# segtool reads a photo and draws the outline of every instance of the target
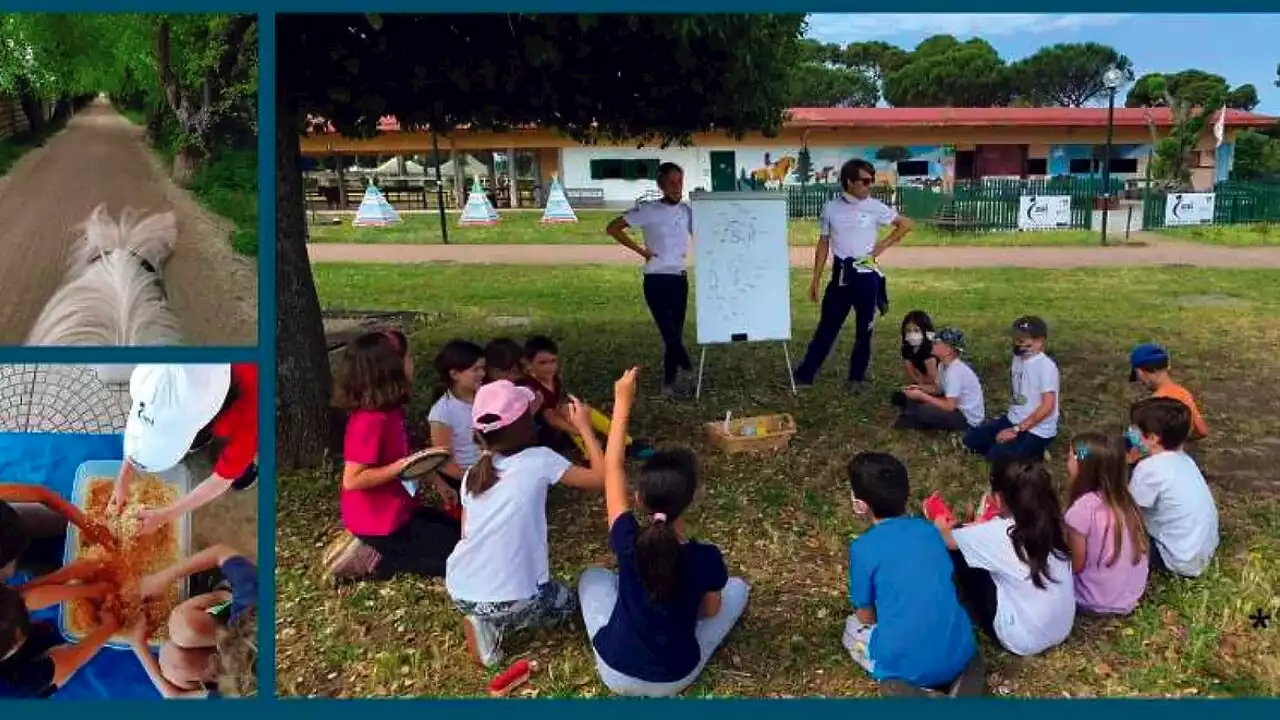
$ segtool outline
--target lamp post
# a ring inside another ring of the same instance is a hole
[[[1108,69],[1102,78],[1108,93],[1108,107],[1106,137],[1102,170],[1102,177],[1103,191],[1102,195],[1101,242],[1103,246],[1107,245],[1108,220],[1111,207],[1110,176],[1110,157],[1112,149],[1114,126],[1114,113],[1117,90],[1124,80],[1124,73],[1114,66]]]

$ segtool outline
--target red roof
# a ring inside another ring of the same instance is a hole
[[[858,126],[875,127],[959,127],[1001,126],[1014,127],[1105,127],[1107,123],[1107,108],[872,108],[792,108],[786,126],[797,128],[828,128]],[[1113,124],[1117,127],[1147,127],[1148,112],[1158,127],[1170,127],[1173,123],[1171,111],[1167,108],[1115,108]],[[1238,110],[1227,110],[1225,125],[1231,127],[1268,127],[1280,122],[1279,118]],[[395,117],[385,116],[378,121],[378,131],[385,133],[401,132],[401,126]],[[336,132],[329,126],[329,133]]]
[[[1106,108],[793,108],[788,127],[839,127],[856,126],[893,127],[1002,126],[1106,127],[1108,112]],[[1115,108],[1114,125],[1118,127],[1146,127],[1148,114],[1157,126],[1172,126],[1172,112],[1167,108]],[[1228,110],[1224,125],[1235,127],[1263,127],[1276,124],[1280,119],[1238,110]]]

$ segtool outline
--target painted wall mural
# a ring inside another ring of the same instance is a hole
[[[1071,175],[1070,166],[1072,160],[1088,160],[1096,155],[1101,156],[1101,150],[1092,145],[1053,145],[1050,149],[1050,154],[1048,160],[1048,172],[1050,176],[1060,176]],[[1150,153],[1151,144],[1126,144],[1112,146],[1112,155],[1116,158],[1132,159],[1137,160],[1140,174]],[[1078,175],[1088,175],[1092,173],[1074,173]]]

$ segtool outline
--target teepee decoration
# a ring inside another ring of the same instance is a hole
[[[477,176],[474,180],[465,206],[459,221],[459,226],[490,225],[498,223],[499,219],[498,213],[489,200]]]
[[[553,173],[551,187],[549,191],[548,198],[541,221],[543,223],[574,223],[578,220],[558,179],[558,174]]]
[[[352,224],[356,227],[383,227],[401,223],[401,218],[378,188],[370,181]]]

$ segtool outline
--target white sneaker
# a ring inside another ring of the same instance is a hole
[[[504,655],[500,646],[501,640],[501,632],[492,624],[480,618],[468,615],[465,619],[466,637],[469,648],[474,656],[487,668],[493,668],[502,662]]]

